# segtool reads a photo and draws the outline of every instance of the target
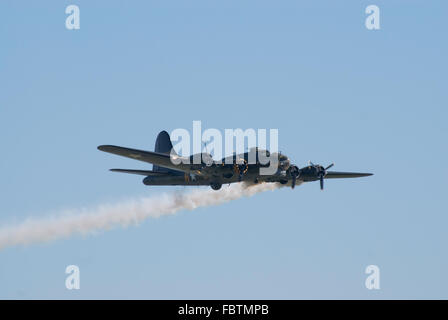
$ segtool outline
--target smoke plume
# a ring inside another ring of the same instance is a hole
[[[55,217],[34,219],[30,218],[19,224],[0,228],[0,250],[10,246],[23,245],[46,242],[69,237],[76,234],[88,235],[95,232],[107,230],[119,226],[137,225],[148,217],[156,218],[165,215],[173,214],[181,210],[193,210],[197,208],[217,205],[244,197],[249,197],[257,193],[279,188],[280,184],[270,183],[265,183],[254,185],[248,185],[244,183],[238,183],[217,191],[209,189],[199,189],[189,192],[172,192],[150,197],[143,197],[113,204],[107,204],[99,205],[90,209],[78,209],[62,212]]]

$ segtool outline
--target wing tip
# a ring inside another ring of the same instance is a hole
[[[353,172],[342,172],[332,171],[328,171],[326,176],[324,177],[327,178],[358,178],[370,176],[374,175],[373,173]]]
[[[353,173],[359,177],[365,177],[375,175],[372,173]]]
[[[114,147],[113,145],[101,145],[97,147],[98,150],[106,152],[110,150],[110,149]]]

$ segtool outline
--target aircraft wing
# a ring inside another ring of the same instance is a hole
[[[154,164],[163,167],[179,171],[190,172],[191,168],[189,164],[184,164],[182,163],[177,165],[172,163],[169,154],[154,152],[146,151],[135,149],[110,145],[102,145],[98,147],[99,150],[117,155],[122,156],[141,161]]]
[[[347,172],[328,171],[327,172],[324,178],[326,179],[339,178],[353,178],[369,176],[374,175],[371,173],[365,173]]]

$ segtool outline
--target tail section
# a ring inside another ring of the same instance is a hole
[[[170,138],[169,134],[165,131],[162,131],[158,134],[155,145],[155,150],[153,151],[160,153],[170,154],[171,151],[173,147]]]
[[[167,154],[169,155],[173,149],[173,146],[171,142],[169,134],[165,131],[161,131],[158,135],[156,140],[155,147],[155,152]],[[162,167],[155,165],[153,165],[153,170],[154,172],[167,173],[178,173],[178,171]]]

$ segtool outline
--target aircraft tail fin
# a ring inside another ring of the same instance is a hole
[[[154,152],[162,153],[170,155],[172,151],[174,152],[172,143],[171,142],[169,134],[165,131],[161,131],[158,135],[156,139],[155,148]],[[154,172],[167,173],[177,173],[178,171],[167,168],[161,167],[157,165],[153,165],[153,170]]]

